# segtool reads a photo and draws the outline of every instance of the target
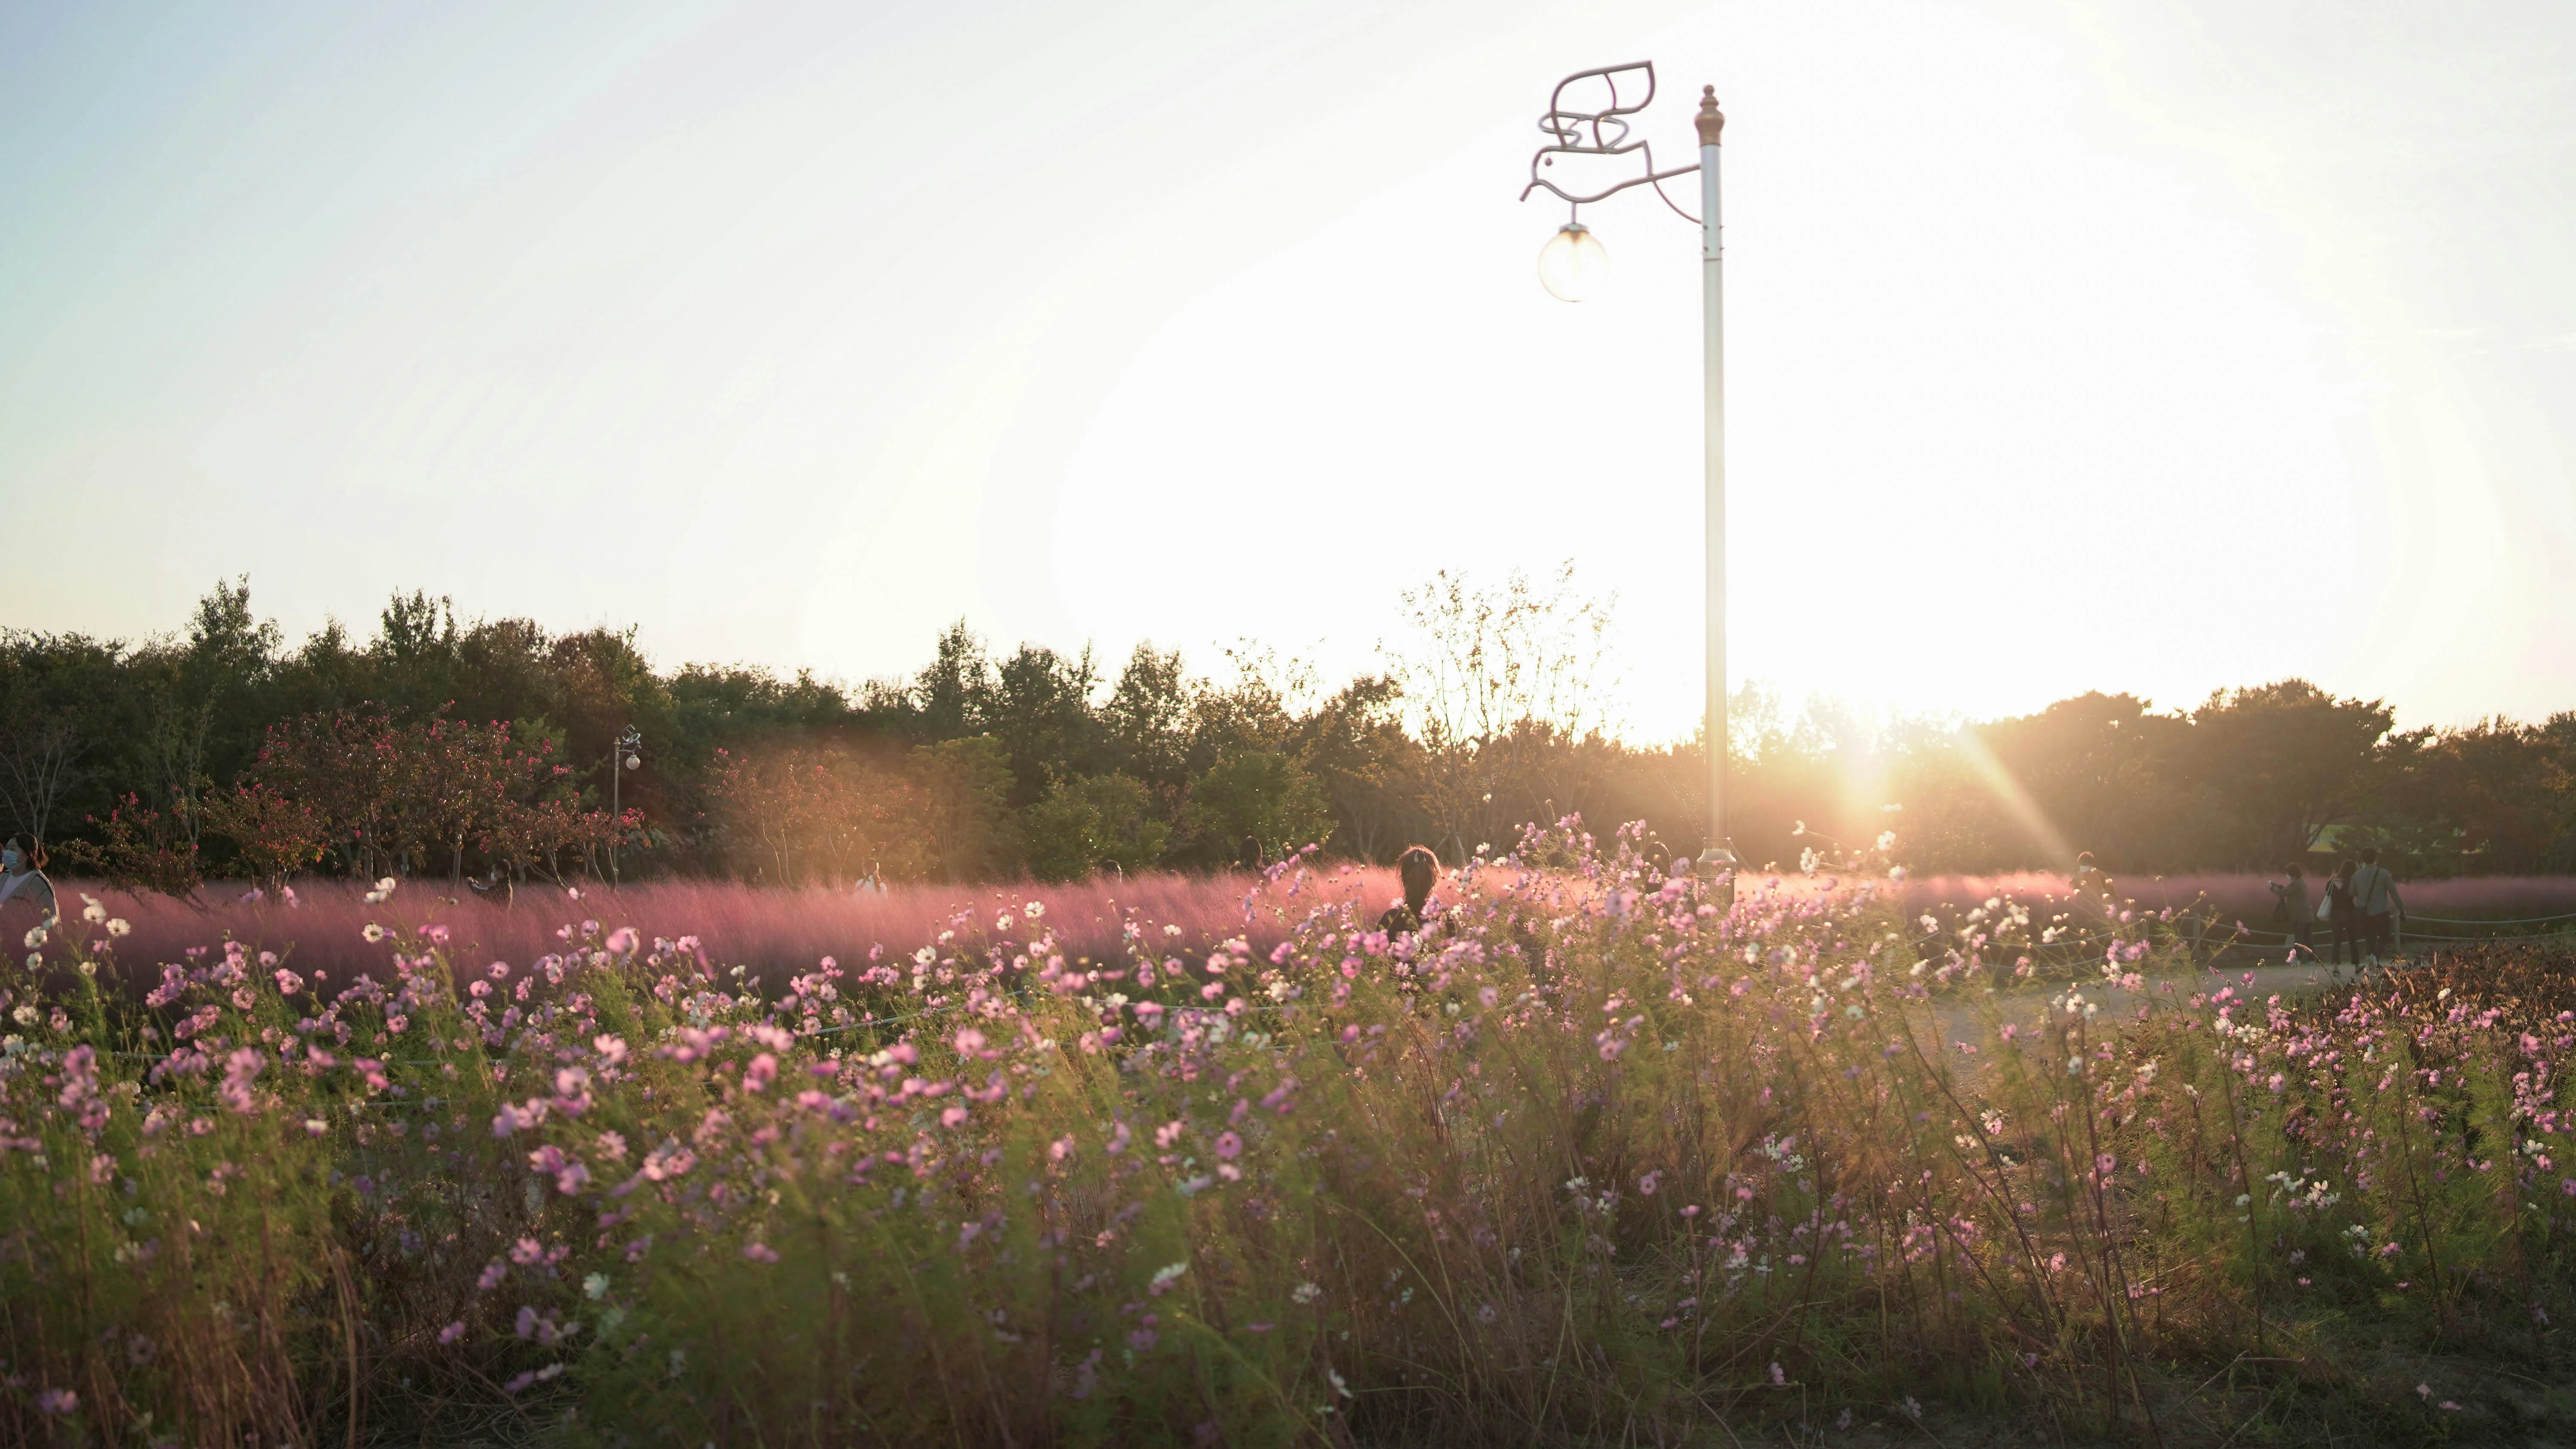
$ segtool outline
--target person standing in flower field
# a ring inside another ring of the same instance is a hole
[[[2361,854],[2361,864],[2352,875],[2353,903],[2359,915],[2361,933],[2369,964],[2378,965],[2384,953],[2393,959],[2393,917],[2402,918],[2404,909],[2393,874],[2378,864],[2377,849],[2365,849]]]
[[[2321,906],[2331,931],[2330,959],[2333,965],[2359,964],[2361,959],[2359,914],[2353,900],[2352,883],[2357,867],[2355,860],[2346,857],[2340,863],[2336,874],[2327,880]]]
[[[43,921],[50,922],[57,918],[57,906],[54,888],[42,871],[48,859],[41,845],[28,834],[21,832],[10,836],[0,847],[0,905],[15,900],[25,900],[35,905]]]
[[[2313,916],[2303,867],[2295,861],[2286,865],[2287,881],[2268,886],[2278,900],[2275,916],[2285,922],[2286,933],[2290,940],[2290,960],[2313,959]]]
[[[2071,879],[2072,892],[2079,897],[2089,897],[2107,901],[2110,896],[2110,878],[2098,867],[2092,852],[2079,852]]]
[[[2078,854],[2070,879],[2072,905],[2080,911],[2098,911],[2107,923],[2117,916],[2118,904],[2111,878],[2099,867],[2091,851],[2085,851]]]
[[[1422,928],[1430,894],[1436,882],[1439,868],[1436,856],[1427,847],[1416,845],[1407,848],[1399,857],[1397,864],[1405,898],[1390,907],[1378,920],[1376,928],[1390,937],[1419,932]]]

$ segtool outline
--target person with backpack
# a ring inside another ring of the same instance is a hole
[[[2289,958],[2293,961],[2314,959],[2313,938],[2314,917],[2310,907],[2308,887],[2302,866],[2294,861],[2286,865],[2287,881],[2270,884],[2269,889],[2276,897],[2275,919],[2283,924],[2290,943]]]
[[[2351,887],[2353,904],[2358,914],[2361,934],[2369,965],[2378,965],[2384,954],[2393,959],[2393,918],[2403,917],[2404,908],[2392,873],[2379,865],[2377,849],[2364,849],[2361,854],[2361,864],[2352,876]]]

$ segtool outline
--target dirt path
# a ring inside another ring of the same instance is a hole
[[[2049,1001],[2071,988],[2079,990],[2087,1002],[2098,1004],[2104,1017],[2134,1018],[2141,1012],[2188,1009],[2191,996],[2227,988],[2259,1001],[2276,993],[2288,997],[2313,993],[2355,979],[2355,968],[2256,960],[2254,953],[2233,951],[2221,954],[2210,967],[2197,971],[2168,970],[2144,974],[2140,990],[2132,992],[2097,979],[2026,984],[1978,995],[1937,998],[1933,1006],[1946,1046],[1965,1041],[1989,1052],[1995,1046],[1995,1027],[2009,1021],[2028,1027],[2042,1019]]]

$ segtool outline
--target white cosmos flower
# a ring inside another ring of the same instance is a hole
[[[367,942],[372,943],[382,942],[386,935],[385,930],[378,924],[372,922],[363,927],[362,935]]]

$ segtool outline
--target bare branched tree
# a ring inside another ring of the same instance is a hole
[[[1593,599],[1578,592],[1570,559],[1541,583],[1515,569],[1498,588],[1478,588],[1464,573],[1440,572],[1430,583],[1402,594],[1404,615],[1418,639],[1411,653],[1388,651],[1392,674],[1404,683],[1406,709],[1421,749],[1419,794],[1452,858],[1462,858],[1478,844],[1501,838],[1509,825],[1547,812],[1577,809],[1589,780],[1581,745],[1605,739],[1611,726],[1608,633],[1616,595]]]
[[[39,839],[46,839],[55,805],[88,777],[83,762],[89,750],[75,719],[62,712],[0,721],[0,816],[20,822]]]

